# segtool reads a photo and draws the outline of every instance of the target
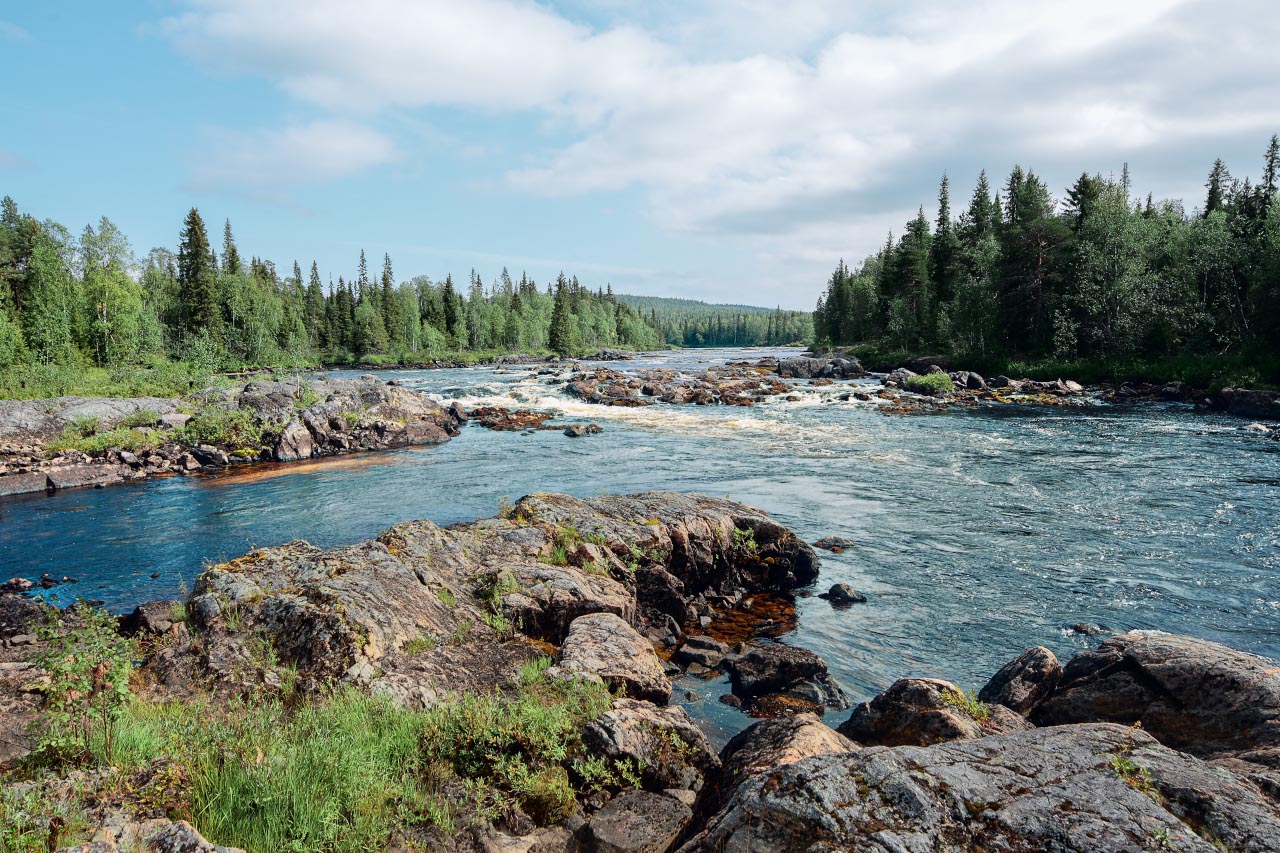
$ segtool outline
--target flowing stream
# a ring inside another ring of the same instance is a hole
[[[775,401],[749,408],[656,405],[648,408],[605,408],[574,401],[526,367],[390,372],[383,374],[447,400],[558,410],[564,422],[598,422],[604,433],[574,440],[558,432],[497,433],[472,425],[446,445],[274,468],[214,479],[173,478],[101,489],[0,500],[0,575],[37,577],[43,572],[80,579],[51,592],[102,600],[118,611],[150,599],[179,596],[206,564],[300,537],[325,547],[366,539],[398,521],[425,517],[441,524],[493,515],[502,498],[550,490],[587,497],[662,488],[725,495],[761,508],[808,540],[840,534],[857,544],[840,555],[821,552],[823,569],[815,593],[840,580],[869,595],[869,603],[838,610],[815,596],[798,598],[799,627],[784,639],[819,652],[854,700],[868,697],[903,675],[935,675],[974,689],[1020,650],[1039,643],[1066,657],[1097,642],[1070,627],[1085,622],[1109,630],[1156,629],[1195,635],[1280,658],[1280,443],[1243,432],[1241,419],[1195,413],[1182,404],[1086,404],[1049,408],[1001,406],[920,416],[884,416],[875,402],[839,401],[848,383],[819,388],[797,383],[798,402]],[[684,678],[677,691],[718,740],[749,720],[715,701],[725,683]],[[625,370],[654,366],[688,369],[789,351],[696,350],[650,354],[609,366]]]

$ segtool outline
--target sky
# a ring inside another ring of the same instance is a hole
[[[77,230],[105,215],[126,232],[139,256],[155,245],[175,248],[187,209],[198,206],[217,242],[229,218],[242,255],[273,259],[283,272],[315,259],[325,277],[352,273],[363,248],[376,265],[389,252],[398,278],[525,271],[544,284],[561,270],[620,292],[809,309],[840,257],[857,263],[923,207],[935,216],[938,179],[948,173],[957,214],[984,167],[998,186],[1015,163],[1037,171],[1058,198],[1081,171],[1117,176],[1128,162],[1135,192],[1200,204],[1209,167],[1220,156],[1236,176],[1257,175],[1267,140],[1280,129],[1280,17],[1270,0],[1074,0],[1068,3],[1015,0],[856,2],[852,0],[569,0],[537,3],[524,0],[148,0],[67,2],[0,4],[0,186],[23,210]]]

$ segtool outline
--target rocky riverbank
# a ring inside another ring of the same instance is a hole
[[[376,849],[499,851],[770,851],[777,850],[962,851],[1280,850],[1280,664],[1198,639],[1143,632],[1117,635],[1062,665],[1049,649],[1031,648],[1000,669],[976,696],[946,681],[908,677],[853,708],[819,656],[744,627],[777,621],[794,591],[815,586],[820,572],[816,552],[762,512],[727,499],[655,492],[584,500],[558,495],[529,495],[492,518],[442,528],[426,521],[399,523],[374,540],[326,551],[302,542],[257,550],[204,571],[187,601],[147,603],[120,624],[140,640],[139,703],[175,702],[215,715],[286,701],[295,715],[346,694],[386,697],[408,713],[465,713],[449,725],[483,732],[496,711],[475,702],[521,703],[536,695],[538,711],[498,738],[432,769],[432,788],[454,810],[449,821],[424,817],[412,796],[395,805],[404,818]],[[45,706],[45,681],[35,661],[51,635],[36,629],[49,615],[31,599],[5,595],[0,601],[0,755],[22,778],[5,788],[82,801],[98,846],[73,849],[214,850],[184,819],[184,765],[156,758],[144,778],[92,767],[51,775],[21,758]],[[673,676],[727,672],[730,704],[766,717],[716,752],[686,710],[670,702]],[[605,698],[557,741],[564,754],[511,753],[557,706],[579,693]],[[217,759],[270,768],[276,754],[264,739]],[[546,787],[505,769],[514,760],[541,779],[563,779],[566,798],[549,807]],[[499,810],[475,799],[475,782],[498,789]],[[436,723],[422,750],[459,734]],[[161,812],[156,813],[156,777],[167,779]],[[164,847],[170,834],[188,846]]]
[[[22,401],[0,401],[0,496],[95,486],[176,474],[212,474],[235,465],[259,462],[288,462],[360,452],[444,442],[456,434],[464,416],[460,408],[445,409],[421,392],[384,382],[370,375],[353,380],[315,378],[284,381],[258,380],[234,389],[211,389],[180,400],[155,398],[121,399],[62,398]]]

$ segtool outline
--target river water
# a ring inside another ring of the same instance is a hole
[[[448,400],[560,410],[566,422],[597,422],[604,433],[573,440],[556,431],[498,434],[473,425],[446,445],[290,466],[215,479],[173,478],[96,490],[0,500],[0,576],[70,575],[81,582],[52,592],[101,600],[121,611],[141,601],[179,595],[206,564],[300,537],[325,547],[369,538],[397,521],[425,517],[441,524],[493,515],[503,498],[550,490],[586,497],[661,488],[726,495],[765,510],[809,541],[837,534],[857,543],[841,555],[824,552],[817,592],[840,580],[869,595],[869,603],[838,610],[815,596],[798,599],[799,627],[785,639],[821,653],[852,698],[864,699],[903,675],[937,675],[973,689],[1020,650],[1039,643],[1066,657],[1098,640],[1070,630],[1078,622],[1110,630],[1157,629],[1199,636],[1280,658],[1280,443],[1243,432],[1240,419],[1201,414],[1179,404],[1086,405],[1046,408],[1003,406],[918,416],[884,416],[874,403],[836,400],[848,387],[796,387],[801,400],[741,407],[602,408],[571,400],[523,367],[383,373]],[[678,687],[718,740],[747,721],[717,701],[724,684],[684,679]],[[700,368],[730,360],[791,351],[694,350],[651,354],[609,366]]]

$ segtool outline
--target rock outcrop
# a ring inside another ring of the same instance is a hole
[[[1062,676],[1062,666],[1052,651],[1040,645],[1024,652],[996,673],[978,694],[978,699],[984,703],[1001,705],[1025,716],[1029,714],[1055,690]]]
[[[624,761],[636,768],[643,788],[655,792],[684,790],[696,793],[701,791],[709,778],[718,777],[720,761],[702,731],[683,708],[677,706],[659,707],[644,701],[621,699],[583,731],[583,741],[587,751],[615,765]]]
[[[561,646],[559,668],[616,683],[632,695],[664,702],[669,685],[645,635],[668,625],[667,609],[689,613],[688,599],[735,601],[748,593],[783,592],[813,580],[818,568],[813,549],[759,511],[728,500],[664,492],[583,500],[560,495],[533,495],[520,500],[501,517],[442,528],[424,520],[396,525],[373,541],[327,550],[301,542],[259,550],[206,571],[197,582],[187,610],[201,638],[202,667],[232,690],[251,690],[262,677],[247,646],[266,642],[278,660],[296,666],[303,680],[344,680],[391,693],[409,704],[430,704],[445,690],[486,689],[511,678],[533,652],[531,645],[505,641],[516,633]],[[655,587],[636,582],[640,574],[672,577],[655,608],[641,597]],[[433,647],[410,657],[402,651],[409,645]]]
[[[880,747],[808,758],[759,774],[741,785],[725,809],[680,850],[684,853],[858,850],[870,853],[991,851],[1058,851],[1062,853],[1119,853],[1160,848],[1196,853],[1218,853],[1223,850],[1258,853],[1280,849],[1280,812],[1256,786],[1221,768],[1161,745],[1146,733],[1115,725],[1102,724],[1041,729],[926,747]]]
[[[715,802],[711,804],[713,812],[725,806],[741,784],[753,776],[814,756],[850,752],[862,747],[821,722],[815,714],[804,713],[758,722],[732,738],[720,753],[721,770]]]
[[[1080,653],[1068,663],[1056,691],[1033,712],[1032,720],[1041,725],[1105,721],[1127,724],[1138,723],[1164,745],[1206,758],[1236,758],[1280,769],[1280,664],[1204,640],[1155,632],[1136,632],[1107,638],[1096,650]]]

